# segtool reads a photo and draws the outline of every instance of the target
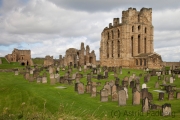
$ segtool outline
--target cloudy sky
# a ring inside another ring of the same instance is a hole
[[[0,0],[0,57],[4,56],[11,53],[14,48],[23,49],[30,49],[33,58],[38,57],[44,57],[47,55],[55,56],[53,57],[57,59],[60,54],[64,55],[66,50],[71,47],[79,49],[80,47],[80,43],[84,41],[85,45],[89,45],[91,50],[95,50],[96,55],[99,60],[99,49],[101,37],[101,32],[109,23],[113,22],[113,18],[121,18],[123,10],[126,10],[130,7],[135,8],[139,11],[143,7],[152,8],[153,12],[152,12],[154,31],[154,50],[162,56],[163,61],[180,61],[180,4],[179,0]]]

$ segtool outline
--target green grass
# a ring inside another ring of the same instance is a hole
[[[158,93],[153,91],[155,83],[157,80],[157,76],[151,77],[151,80],[147,84],[148,87],[151,87],[148,90],[153,93],[153,103],[160,105],[162,105],[165,103],[170,103],[172,107],[172,111],[175,115],[167,117],[163,117],[158,115],[158,111],[152,111],[148,113],[141,113],[142,105],[138,105],[134,106],[132,104],[132,92],[131,88],[128,88],[129,97],[127,101],[127,106],[118,106],[118,102],[112,102],[109,95],[109,102],[100,102],[100,96],[98,93],[96,97],[90,97],[90,94],[85,93],[81,95],[74,91],[74,85],[69,85],[57,83],[56,85],[50,85],[49,78],[47,84],[39,84],[35,82],[29,82],[23,78],[23,75],[14,76],[14,73],[9,73],[1,72],[0,75],[0,119],[26,119],[52,119],[52,120],[61,118],[64,119],[80,120],[81,119],[101,119],[105,120],[112,119],[124,119],[128,120],[135,119],[151,119],[155,120],[168,119],[166,120],[173,119],[178,119],[180,116],[180,110],[179,106],[180,100],[167,100],[167,93],[164,101],[158,101]],[[131,71],[130,76],[133,72],[137,75],[144,72],[142,70],[128,69],[123,69],[123,74],[118,76],[121,82],[125,76],[129,76],[128,71]],[[106,81],[114,80],[114,77],[110,71],[108,80],[102,80],[92,79],[92,81],[101,82],[101,86],[97,87],[97,91],[101,90]],[[174,83],[180,88],[180,79],[177,78]],[[58,86],[64,86],[68,89],[60,89],[54,88]],[[86,85],[86,77],[84,77],[80,80]],[[141,77],[140,82],[142,85],[143,81],[143,77]],[[60,74],[61,75],[65,74],[63,70]],[[136,112],[136,114],[129,114],[133,112]],[[73,72],[77,72],[74,69]],[[87,71],[88,74],[90,71]]]
[[[44,64],[44,58],[32,58],[32,60],[34,64],[35,66],[35,64],[42,65]]]
[[[21,63],[17,62],[12,62],[8,63],[5,58],[1,58],[2,62],[2,64],[0,64],[0,69],[9,69],[18,68],[22,68],[25,67],[19,64]]]

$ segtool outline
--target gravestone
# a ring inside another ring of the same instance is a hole
[[[140,91],[140,83],[136,83],[135,86],[138,91]]]
[[[128,82],[129,87],[130,86],[130,82],[133,80],[133,76],[130,76]]]
[[[130,79],[127,77],[128,76],[124,77],[123,81],[128,81]]]
[[[145,97],[142,102],[142,112],[148,112],[150,108],[150,104],[148,99],[149,98]]]
[[[80,83],[80,78],[78,77],[76,77],[75,81],[76,83]]]
[[[91,84],[87,84],[86,87],[86,93],[91,93]]]
[[[29,80],[30,75],[29,72],[26,72],[25,77],[26,80]]]
[[[131,81],[130,84],[130,88],[134,88],[134,81]]]
[[[143,88],[141,91],[142,95],[142,99],[143,99],[147,97],[148,99],[148,89],[147,88]]]
[[[147,88],[146,84],[144,84],[146,83],[142,84],[142,89]]]
[[[87,74],[87,81],[90,82],[91,82],[91,74]]]
[[[31,74],[33,74],[33,70],[31,68],[30,73]]]
[[[159,88],[159,82],[156,82],[155,84],[155,88]]]
[[[126,93],[126,99],[128,99],[128,90],[125,86],[124,89]]]
[[[165,78],[166,83],[167,82],[169,82],[169,77],[167,75]]]
[[[124,105],[126,105],[126,91],[124,90],[120,90],[118,93],[118,102],[119,106]]]
[[[166,81],[164,80],[163,79],[162,84],[166,85]]]
[[[84,94],[84,87],[83,83],[79,83],[78,82],[77,87],[78,94]]]
[[[108,78],[108,71],[105,71],[105,78]]]
[[[139,105],[140,103],[140,92],[136,90],[137,91],[133,92],[133,95],[132,100],[133,98],[132,103],[134,105]]]
[[[93,70],[93,74],[97,74],[97,69],[95,67]]]
[[[166,104],[162,105],[162,116],[170,116],[171,114],[171,104],[165,103]]]
[[[111,95],[111,87],[108,82],[107,82],[105,86],[103,87],[108,90],[108,95]]]
[[[115,85],[114,84],[111,88],[111,93],[112,91],[111,96],[111,100],[114,101],[118,101],[117,86]]]
[[[176,98],[179,99],[180,99],[180,92],[177,92],[176,94]]]
[[[147,83],[148,81],[148,80],[147,76],[144,76],[144,83]]]
[[[113,85],[115,85],[115,81],[113,80],[112,79],[109,83],[109,84],[112,88]]]
[[[92,86],[91,89],[91,97],[96,97],[96,93],[97,89],[96,91],[96,86]]]
[[[100,101],[103,102],[107,102],[108,100],[108,90],[104,88],[100,91]]]
[[[148,93],[148,97],[149,101],[152,101],[153,99],[153,94],[149,92]]]
[[[169,75],[171,75],[171,70],[169,70]]]
[[[41,83],[42,79],[42,77],[37,77],[37,83]]]
[[[173,81],[173,77],[170,77],[170,78],[169,82],[172,83],[173,83],[174,79]]]
[[[54,78],[50,78],[50,84],[52,85],[56,84],[56,79]]]
[[[119,86],[119,83],[120,79],[118,78],[116,78],[115,83],[116,86]]]
[[[52,74],[53,72],[53,68],[51,67],[49,67],[49,74]]]
[[[135,78],[136,74],[134,73],[132,74],[133,80]]]
[[[47,83],[47,77],[42,77],[42,83]]]
[[[164,92],[160,92],[159,95],[159,100],[164,100]]]
[[[169,91],[168,94],[168,100],[173,100],[174,98],[174,91]]]
[[[123,79],[122,84],[122,86],[127,87],[128,87],[128,81],[124,81]]]
[[[75,80],[76,78],[76,74],[75,72],[72,76],[72,80]]]
[[[18,75],[18,71],[15,71],[15,75]]]

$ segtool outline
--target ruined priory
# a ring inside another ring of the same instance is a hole
[[[100,61],[96,61],[96,56],[94,50],[90,51],[90,47],[87,45],[85,50],[84,43],[81,43],[80,50],[75,48],[71,48],[67,49],[64,58],[60,54],[59,60],[59,64],[65,66],[81,66],[91,64],[100,64],[101,66],[114,67],[121,66],[125,68],[136,68],[140,69],[145,68],[157,69],[162,68],[162,63],[163,63],[162,59],[160,55],[154,52],[154,38],[153,31],[154,33],[154,28],[152,24],[152,8],[142,8],[139,12],[134,8],[130,8],[127,10],[122,12],[122,16],[121,21],[118,17],[113,19],[113,23],[109,23],[109,26],[104,28],[101,34],[100,49]],[[15,49],[12,53],[5,57],[10,61],[18,61],[27,65],[29,64],[31,59],[29,55],[30,51],[23,50],[19,50]],[[53,57],[46,56],[44,64],[47,66],[53,64]]]
[[[101,34],[100,51],[100,65],[103,66],[113,67],[114,66],[120,66],[130,68],[150,68],[157,69],[162,67],[162,60],[160,55],[154,52],[153,42],[154,42],[153,36],[154,28],[152,24],[152,9],[150,8],[143,8],[139,11],[138,11],[134,8],[130,8],[127,10],[122,12],[121,24],[119,18],[114,18],[113,20],[113,24],[109,22],[109,27],[105,27]]]

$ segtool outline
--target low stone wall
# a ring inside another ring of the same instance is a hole
[[[169,66],[171,69],[175,69],[176,67],[180,67],[180,62],[163,62],[164,67],[165,66]]]

